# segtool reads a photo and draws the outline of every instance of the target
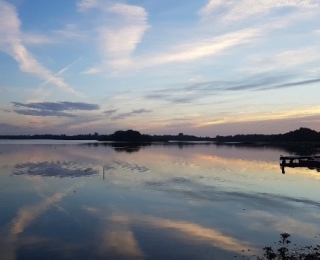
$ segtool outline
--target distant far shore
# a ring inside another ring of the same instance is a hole
[[[149,142],[190,141],[206,141],[215,142],[218,146],[219,144],[232,145],[282,145],[298,145],[296,144],[320,147],[320,132],[306,128],[301,128],[284,134],[278,134],[266,135],[258,134],[234,135],[210,137],[199,137],[192,135],[188,135],[181,133],[174,135],[155,135],[141,134],[140,132],[133,130],[125,130],[127,131],[120,130],[108,135],[100,135],[97,133],[92,134],[70,135],[61,134],[59,135],[46,134],[28,135],[0,135],[0,139],[7,139],[16,140],[29,139],[31,140],[36,139],[59,140],[87,140],[106,141],[129,142],[137,142],[135,143]]]

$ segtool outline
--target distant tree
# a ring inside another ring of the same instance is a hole
[[[124,131],[120,130],[115,132],[114,133],[111,138],[113,141],[132,142],[148,142],[152,141],[152,140],[151,136],[147,135],[142,135],[140,132],[136,131],[129,129],[131,130]]]
[[[300,142],[320,142],[320,135],[317,131],[306,128],[301,127],[300,129],[294,131],[290,131],[290,132],[284,134],[278,135],[276,139],[280,141]]]

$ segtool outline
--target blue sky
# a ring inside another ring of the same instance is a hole
[[[50,133],[54,134],[111,133],[119,129],[132,129],[151,134],[175,134],[180,132],[204,136],[227,135],[241,133],[282,133],[302,127],[308,127],[320,131],[320,0],[201,0],[197,1],[177,0],[136,0],[132,1],[104,0],[52,1],[0,0],[0,134],[31,134]]]

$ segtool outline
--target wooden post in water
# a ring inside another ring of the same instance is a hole
[[[285,174],[285,159],[282,158],[281,166],[282,174]]]

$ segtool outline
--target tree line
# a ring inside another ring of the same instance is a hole
[[[213,141],[215,138],[205,137],[199,137],[191,135],[185,135],[182,133],[175,135],[154,135],[142,134],[138,131],[132,130],[117,130],[113,134],[107,135],[106,134],[100,135],[98,133],[90,134],[68,135],[63,134],[57,135],[47,134],[25,135],[0,135],[0,139],[39,139],[62,140],[87,140],[108,141],[131,142],[156,142],[179,141]]]
[[[97,133],[91,134],[67,135],[63,134],[57,135],[47,134],[25,135],[0,135],[0,139],[40,139],[63,140],[86,140],[109,141],[132,142],[161,142],[176,141],[180,142],[185,141],[204,141],[227,142],[253,143],[264,142],[272,143],[295,142],[320,142],[320,132],[307,128],[302,128],[283,134],[261,135],[263,134],[248,134],[244,135],[242,134],[223,136],[218,135],[214,138],[208,137],[199,137],[192,135],[186,135],[182,133],[175,135],[154,135],[142,134],[138,131],[132,130],[119,130],[109,135],[100,135]]]
[[[285,142],[320,142],[320,132],[307,128],[301,128],[303,127],[299,128],[299,129],[285,133],[286,134],[277,134],[267,135],[257,134],[239,135],[217,136],[213,139],[217,142],[250,142],[254,143],[259,142],[280,143]]]

